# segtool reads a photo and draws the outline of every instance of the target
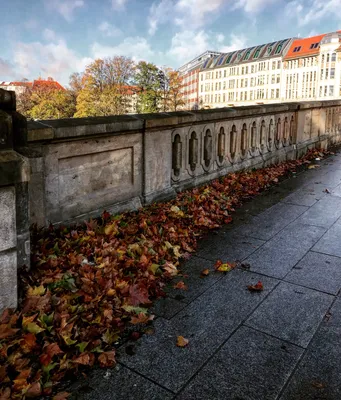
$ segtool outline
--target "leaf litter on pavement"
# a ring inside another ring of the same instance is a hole
[[[98,218],[77,226],[68,227],[62,226],[43,229],[33,228],[31,233],[32,249],[31,271],[22,270],[19,275],[20,291],[20,302],[17,310],[5,310],[0,318],[0,399],[15,399],[52,397],[58,384],[96,364],[102,367],[112,367],[116,364],[115,345],[125,338],[127,327],[134,328],[146,324],[146,331],[150,331],[148,325],[152,319],[149,309],[155,299],[165,295],[164,286],[178,274],[179,259],[186,259],[195,251],[198,238],[210,230],[214,230],[232,220],[231,213],[243,202],[277,183],[279,179],[321,154],[315,150],[308,153],[304,158],[257,170],[232,173],[203,186],[179,193],[176,199],[163,203],[152,204],[137,211],[113,216],[106,211]],[[222,263],[216,267],[218,271],[226,272],[235,266],[228,263]],[[62,392],[54,398],[67,398],[68,393]],[[135,331],[130,335],[138,339],[141,332]],[[207,269],[200,274],[204,277],[210,273]],[[187,344],[185,339],[180,344]]]

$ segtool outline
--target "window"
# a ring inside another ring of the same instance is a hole
[[[320,79],[322,80],[324,76],[324,71],[325,70],[321,69],[321,74]]]
[[[246,77],[245,82],[245,87],[249,86],[248,85],[248,79]]]
[[[281,63],[280,59],[277,63],[277,69],[280,69],[281,67]]]
[[[334,86],[329,86],[329,96],[334,96]]]
[[[337,61],[336,60],[336,53],[332,53],[331,60],[333,62]]]
[[[254,73],[255,71],[255,67],[253,64],[251,67],[251,73]]]
[[[203,85],[201,85],[201,92],[203,92]]]
[[[242,71],[241,74],[244,75],[244,67],[242,67]]]
[[[279,44],[276,49],[275,54],[279,54],[281,52],[282,48],[282,44]]]
[[[320,86],[319,93],[319,97],[322,97],[323,93],[323,88],[324,87]]]
[[[245,69],[245,74],[248,74],[248,66],[246,66]]]
[[[226,81],[224,81],[223,84],[223,90],[227,89],[226,88]]]
[[[270,55],[272,51],[272,47],[270,45],[267,49],[267,54]]]
[[[226,77],[226,68],[224,71],[224,77]]]
[[[327,96],[328,86],[325,86],[324,89],[324,96]]]
[[[218,71],[216,71],[216,80],[218,77]]]
[[[250,96],[250,100],[253,100],[253,92],[251,89]]]
[[[226,62],[226,64],[229,64],[231,61],[233,54],[230,54],[227,59]]]
[[[280,74],[277,74],[276,81],[276,83],[280,83]]]
[[[218,83],[216,83],[215,86],[215,90],[218,90]]]
[[[221,100],[221,95],[219,93],[218,97],[218,101],[220,104]]]
[[[242,53],[239,53],[237,56],[237,60],[239,61],[241,59]]]
[[[225,94],[224,92],[222,99],[223,97],[223,102],[227,101],[226,100]]]
[[[217,103],[217,94],[215,94],[215,103]]]
[[[240,95],[240,100],[243,101],[243,98],[244,94],[242,91]]]
[[[257,48],[257,49],[255,53],[253,58],[258,58],[260,53],[261,48]]]
[[[301,46],[298,46],[294,48],[293,52],[296,53],[300,51],[301,50]]]
[[[276,69],[276,61],[273,61],[272,64],[272,70]]]
[[[335,77],[335,68],[331,68],[330,73],[330,79],[334,79]]]
[[[245,87],[244,86],[244,79],[241,79],[241,88]]]
[[[328,63],[330,60],[330,55],[328,52],[326,62]]]
[[[244,60],[248,60],[250,56],[251,52],[251,50],[250,50],[248,51],[247,51],[245,56],[244,59]]]
[[[276,98],[279,98],[280,96],[280,90],[278,89],[276,89]]]
[[[222,71],[220,69],[219,74],[219,78],[223,77],[222,76]]]
[[[271,77],[271,83],[274,84],[275,84],[276,78],[277,77],[273,74]]]
[[[328,79],[329,75],[329,69],[326,69],[326,75],[325,79]]]

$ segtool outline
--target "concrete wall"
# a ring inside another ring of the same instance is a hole
[[[30,198],[30,221],[42,226],[51,223],[80,221],[100,214],[104,209],[113,212],[135,209],[150,202],[174,197],[177,191],[198,185],[231,172],[246,168],[257,168],[288,159],[295,159],[303,154],[310,148],[317,146],[327,146],[340,141],[340,117],[341,101],[280,104],[184,112],[46,121],[28,122],[27,137],[18,137],[19,152],[29,160],[31,179],[28,187]]]
[[[0,90],[0,312],[3,308],[10,307],[15,307],[17,303],[17,267],[25,265],[29,267],[30,259],[29,254],[30,246],[29,242],[28,183],[29,173],[27,160],[22,156],[13,150],[14,142],[14,130],[21,130],[22,117],[15,112],[15,96],[10,92]]]

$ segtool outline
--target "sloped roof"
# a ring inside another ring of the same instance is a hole
[[[299,57],[306,56],[314,55],[319,53],[319,44],[326,34],[319,35],[307,38],[295,39],[292,43],[284,59],[286,60]]]
[[[223,54],[207,60],[202,66],[202,70],[211,68],[231,66],[254,61],[260,61],[275,57],[279,57],[284,55],[288,47],[293,39],[289,38],[290,39],[286,39],[256,46],[251,47]]]
[[[33,82],[32,89],[51,89],[64,90],[66,89],[62,86],[56,81],[52,80],[34,80]]]

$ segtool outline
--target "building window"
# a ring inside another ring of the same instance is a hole
[[[278,89],[276,89],[276,98],[279,98],[280,96],[280,90]]]
[[[244,75],[244,67],[242,67],[242,71],[241,74]]]
[[[334,53],[336,52],[332,53],[331,60],[333,62],[337,61],[336,60],[336,53]]]
[[[276,83],[280,83],[280,74],[277,74],[276,81]]]
[[[296,53],[300,51],[301,50],[301,46],[298,46],[294,48],[293,52]]]
[[[319,97],[322,97],[323,95],[323,88],[324,87],[320,86],[319,93]]]
[[[260,52],[261,48],[258,48],[255,53],[253,58],[255,58],[255,59],[259,57]]]
[[[223,90],[227,89],[226,88],[226,81],[224,81],[223,84]]]
[[[225,102],[225,92],[223,95],[223,102]]]
[[[246,66],[245,69],[245,74],[248,74],[248,66]]]
[[[276,61],[273,61],[272,64],[272,68],[273,70],[276,69]]]
[[[334,96],[334,86],[329,86],[329,96]]]
[[[326,98],[328,91],[328,86],[325,86],[324,89],[324,95]]]
[[[330,79],[334,79],[335,77],[335,68],[331,68],[330,73]]]
[[[226,77],[226,68],[224,71],[224,77]]]
[[[320,79],[323,80],[324,75],[324,71],[325,70],[321,69],[321,74]]]

